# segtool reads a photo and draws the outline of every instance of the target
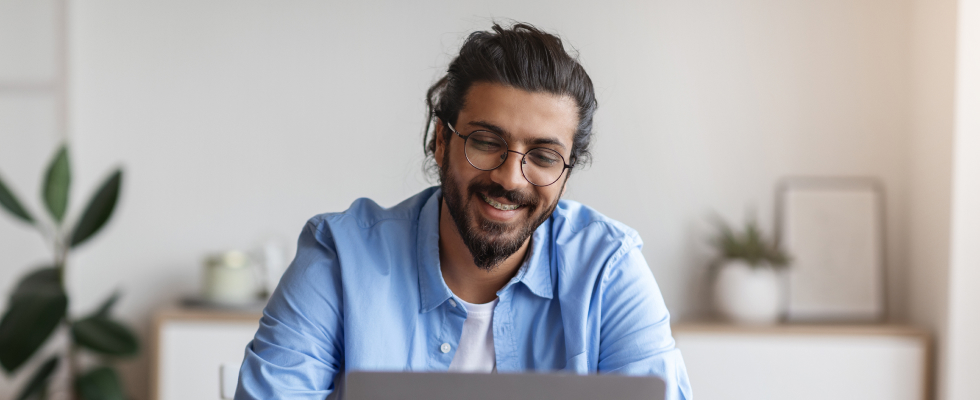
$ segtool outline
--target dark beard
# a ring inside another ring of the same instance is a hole
[[[539,215],[534,215],[540,204],[540,198],[533,192],[508,191],[495,182],[474,181],[469,184],[465,198],[460,192],[458,183],[453,175],[447,171],[449,163],[448,153],[440,169],[443,197],[451,216],[464,243],[468,248],[477,267],[487,271],[491,271],[520,249],[537,227],[549,218],[557,205],[557,200]],[[491,197],[501,197],[514,204],[520,204],[529,217],[525,220],[509,224],[487,220],[478,214],[470,215],[465,203],[479,197],[478,193],[484,193]]]

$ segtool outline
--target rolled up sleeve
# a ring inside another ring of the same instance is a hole
[[[675,348],[670,329],[670,317],[659,288],[640,250],[641,243],[637,237],[634,244],[623,249],[620,256],[612,259],[603,274],[601,285],[601,319],[598,369],[600,373],[618,373],[630,375],[657,375],[665,381],[667,390],[666,400],[692,399],[691,388],[680,350]]]
[[[343,313],[341,279],[337,256],[329,230],[319,228],[314,219],[306,225],[299,238],[296,257],[284,274],[263,313],[257,333],[246,349],[235,396],[235,400],[266,399],[323,399],[334,391],[334,378],[343,368]]]

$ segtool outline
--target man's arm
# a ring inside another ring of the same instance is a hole
[[[671,335],[669,315],[658,286],[640,250],[641,242],[635,237],[635,245],[630,246],[620,255],[613,258],[602,275],[600,342],[598,369],[600,373],[620,373],[630,375],[657,375],[666,382],[668,400],[692,399],[691,389],[685,366],[679,350],[674,348],[674,341]]]
[[[323,399],[334,390],[333,383],[334,377],[343,366],[343,327],[341,276],[332,237],[329,232],[320,231],[312,219],[304,228],[299,239],[296,258],[284,274],[264,311],[259,328],[253,340],[247,347],[235,396],[235,400],[266,399]]]

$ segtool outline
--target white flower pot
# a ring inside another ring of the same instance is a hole
[[[783,288],[779,272],[770,266],[753,267],[743,261],[737,260],[728,261],[719,268],[714,284],[714,298],[716,307],[723,317],[735,323],[758,324],[769,324],[776,323],[782,314],[784,301]]]

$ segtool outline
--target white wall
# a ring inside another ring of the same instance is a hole
[[[38,216],[40,196],[39,182],[41,173],[58,142],[64,138],[64,130],[59,126],[63,119],[59,107],[62,101],[56,86],[61,75],[57,21],[57,3],[53,0],[0,0],[0,176]],[[22,272],[51,260],[44,241],[28,226],[0,211],[0,267],[0,309],[5,310],[11,287]],[[22,373],[13,378],[0,374],[0,398],[12,398],[30,376]],[[43,359],[39,358],[22,369],[33,372]],[[64,343],[64,340],[51,340],[45,350],[51,350]]]
[[[784,175],[861,175],[881,178],[888,189],[889,271],[892,317],[902,320],[908,311],[909,274],[906,268],[911,145],[909,125],[911,4],[902,0],[609,2],[445,1],[331,4],[316,1],[264,2],[170,0],[157,2],[91,1],[72,3],[70,10],[71,139],[76,176],[73,203],[77,208],[114,164],[127,168],[122,201],[108,229],[72,257],[69,280],[74,312],[89,310],[117,286],[125,291],[118,312],[145,331],[153,310],[197,289],[201,256],[206,252],[251,245],[272,235],[293,242],[304,220],[319,212],[342,210],[355,198],[367,196],[389,206],[428,185],[420,169],[424,90],[441,72],[467,32],[489,28],[491,17],[522,19],[558,33],[578,50],[600,93],[594,166],[573,176],[568,195],[636,228],[646,242],[645,253],[675,317],[688,318],[705,314],[703,267],[709,256],[707,218],[713,211],[737,222],[753,207],[766,227],[771,225],[775,182]],[[21,191],[32,195],[56,135],[40,121],[43,105],[0,105],[0,121],[28,118],[37,128],[0,133],[0,172]],[[33,260],[44,260],[43,246],[7,216],[0,217],[0,252],[11,264],[0,267],[0,290],[6,291]],[[145,359],[131,363],[126,373],[133,396],[145,397]],[[12,390],[0,382],[0,397]]]
[[[945,365],[949,375],[945,390],[948,399],[980,399],[980,382],[976,379],[980,371],[980,315],[977,310],[980,301],[980,246],[980,143],[980,37],[980,0],[960,0],[958,14],[955,139],[953,171],[953,207],[950,273],[948,339],[948,360]]]
[[[937,398],[942,398],[945,376],[946,341],[949,278],[950,215],[952,168],[955,72],[956,52],[956,0],[914,0],[911,14],[910,101],[909,117],[908,214],[908,227],[904,240],[908,263],[908,317],[911,322],[929,329],[935,336],[935,356],[933,378]]]

